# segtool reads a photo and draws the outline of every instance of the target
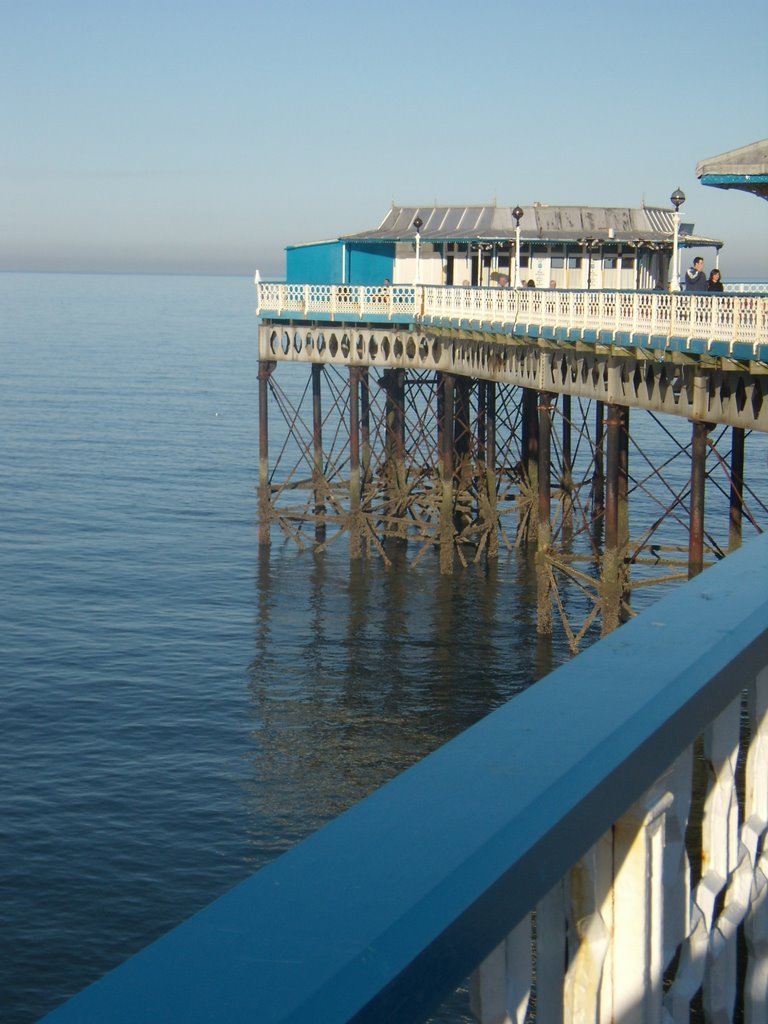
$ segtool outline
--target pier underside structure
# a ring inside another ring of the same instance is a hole
[[[548,634],[558,618],[574,651],[590,628],[608,632],[633,613],[633,591],[691,577],[741,543],[743,529],[763,531],[768,515],[760,483],[763,465],[751,481],[744,454],[754,450],[764,464],[768,426],[768,364],[759,359],[677,350],[507,332],[475,326],[311,321],[296,318],[287,323],[266,319],[260,324],[260,539],[267,544],[273,527],[294,541],[322,549],[346,539],[351,559],[374,555],[388,562],[392,544],[407,544],[412,565],[436,553],[444,574],[516,547],[529,551],[538,571],[538,631]],[[281,416],[281,451],[270,451],[270,418]]]

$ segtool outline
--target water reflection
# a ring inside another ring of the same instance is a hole
[[[393,545],[387,552],[393,564],[387,569],[378,559],[350,562],[344,550],[300,554],[277,546],[259,551],[255,580],[257,588],[254,657],[248,671],[254,721],[251,772],[246,794],[254,866],[264,863],[329,820],[532,683],[567,656],[565,645],[536,635],[534,559],[524,551],[514,551],[495,562],[475,565],[450,577],[440,575],[437,559],[423,559],[414,570],[407,549]],[[466,989],[452,996],[433,1021],[468,1021]]]
[[[516,694],[566,656],[565,646],[537,636],[529,598],[536,595],[533,562],[524,552],[513,552],[493,564],[473,566],[450,577],[440,575],[437,560],[423,559],[415,569],[409,566],[407,550],[390,549],[391,568],[374,559],[350,562],[344,549],[299,555],[288,548],[261,549],[256,567],[257,609],[253,660],[248,670],[254,722],[247,800],[255,862],[263,861],[285,849]]]

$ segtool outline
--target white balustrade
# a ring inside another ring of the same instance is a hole
[[[300,316],[307,319],[352,320],[358,321],[412,318],[426,324],[448,322],[498,326],[511,329],[518,325],[556,330],[578,330],[598,335],[601,331],[633,335],[702,340],[707,344],[748,345],[758,357],[757,346],[768,342],[768,299],[765,295],[598,291],[553,291],[537,289],[497,289],[399,285],[387,287],[339,285],[275,284],[259,282],[257,311],[266,316]]]
[[[561,1024],[688,1024],[692,1000],[701,988],[707,1021],[733,1021],[737,990],[737,928],[744,924],[749,963],[744,994],[744,1020],[749,1024],[768,1021],[768,668],[709,727],[700,752],[689,747],[647,793],[627,811],[538,906],[534,917],[526,917],[476,971],[471,984],[472,1009],[480,1024],[523,1024],[529,1017],[529,994],[535,989],[536,1020]],[[748,734],[742,820],[738,820],[737,761],[742,731]],[[692,825],[699,836],[699,882],[690,884],[695,873],[686,850],[685,831]],[[742,730],[742,710],[747,713],[747,730]]]

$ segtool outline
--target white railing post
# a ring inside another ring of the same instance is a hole
[[[527,914],[507,937],[483,962],[473,974],[470,983],[470,1002],[472,1013],[480,1024],[525,1024],[531,993],[531,958],[532,940],[531,917]]]
[[[620,1021],[624,1024],[662,1024],[663,941],[663,870],[666,816],[674,797],[662,786],[659,794],[654,787],[647,801],[641,801],[620,819],[613,828],[613,874],[611,898],[606,908],[611,937],[601,989],[600,1021]]]
[[[704,804],[701,853],[702,876],[692,895],[690,935],[682,945],[677,975],[665,1001],[673,1021],[687,1024],[691,999],[704,982],[704,1004],[715,1020],[731,1020],[722,1014],[732,1013],[735,994],[735,944],[729,943],[719,951],[715,962],[711,962],[711,941],[716,903],[721,899],[735,865],[738,821],[738,811],[735,776],[736,762],[738,751],[741,702],[740,697],[730,704],[707,731],[704,740],[704,756],[713,775]]]
[[[760,1024],[768,1019],[768,845],[764,838],[768,823],[768,669],[763,669],[750,689],[750,712],[749,721],[751,740],[746,762],[744,823],[742,827],[742,845],[746,850],[751,863],[751,883],[744,931],[748,955],[748,966],[745,983],[744,1003],[746,1024]]]
[[[549,1024],[564,1024],[565,953],[567,948],[566,924],[567,880],[558,882],[536,907],[536,999],[537,1015]]]
[[[600,1019],[600,988],[610,943],[610,922],[603,916],[610,910],[612,873],[613,869],[612,835],[609,831],[570,871],[570,879],[569,958],[564,989],[564,1019],[570,1024],[596,1024]],[[574,940],[577,944],[573,950]]]

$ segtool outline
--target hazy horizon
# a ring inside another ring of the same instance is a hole
[[[6,102],[0,115],[4,145],[0,173],[5,202],[0,213],[0,270],[191,273],[282,275],[286,246],[368,230],[381,222],[392,202],[519,205],[666,206],[678,186],[688,198],[680,213],[702,235],[725,241],[720,264],[725,278],[768,277],[768,204],[754,196],[704,187],[695,176],[696,162],[767,136],[768,76],[764,57],[768,35],[762,2],[737,0],[723,17],[722,5],[703,0],[672,30],[669,5],[650,0],[641,11],[599,0],[586,7],[552,0],[545,12],[497,0],[481,0],[469,9],[455,0],[392,1],[384,8],[339,0],[325,6],[298,0],[288,7],[243,0],[223,0],[214,7],[200,0],[106,6],[93,0],[33,0],[4,10],[0,74]]]

